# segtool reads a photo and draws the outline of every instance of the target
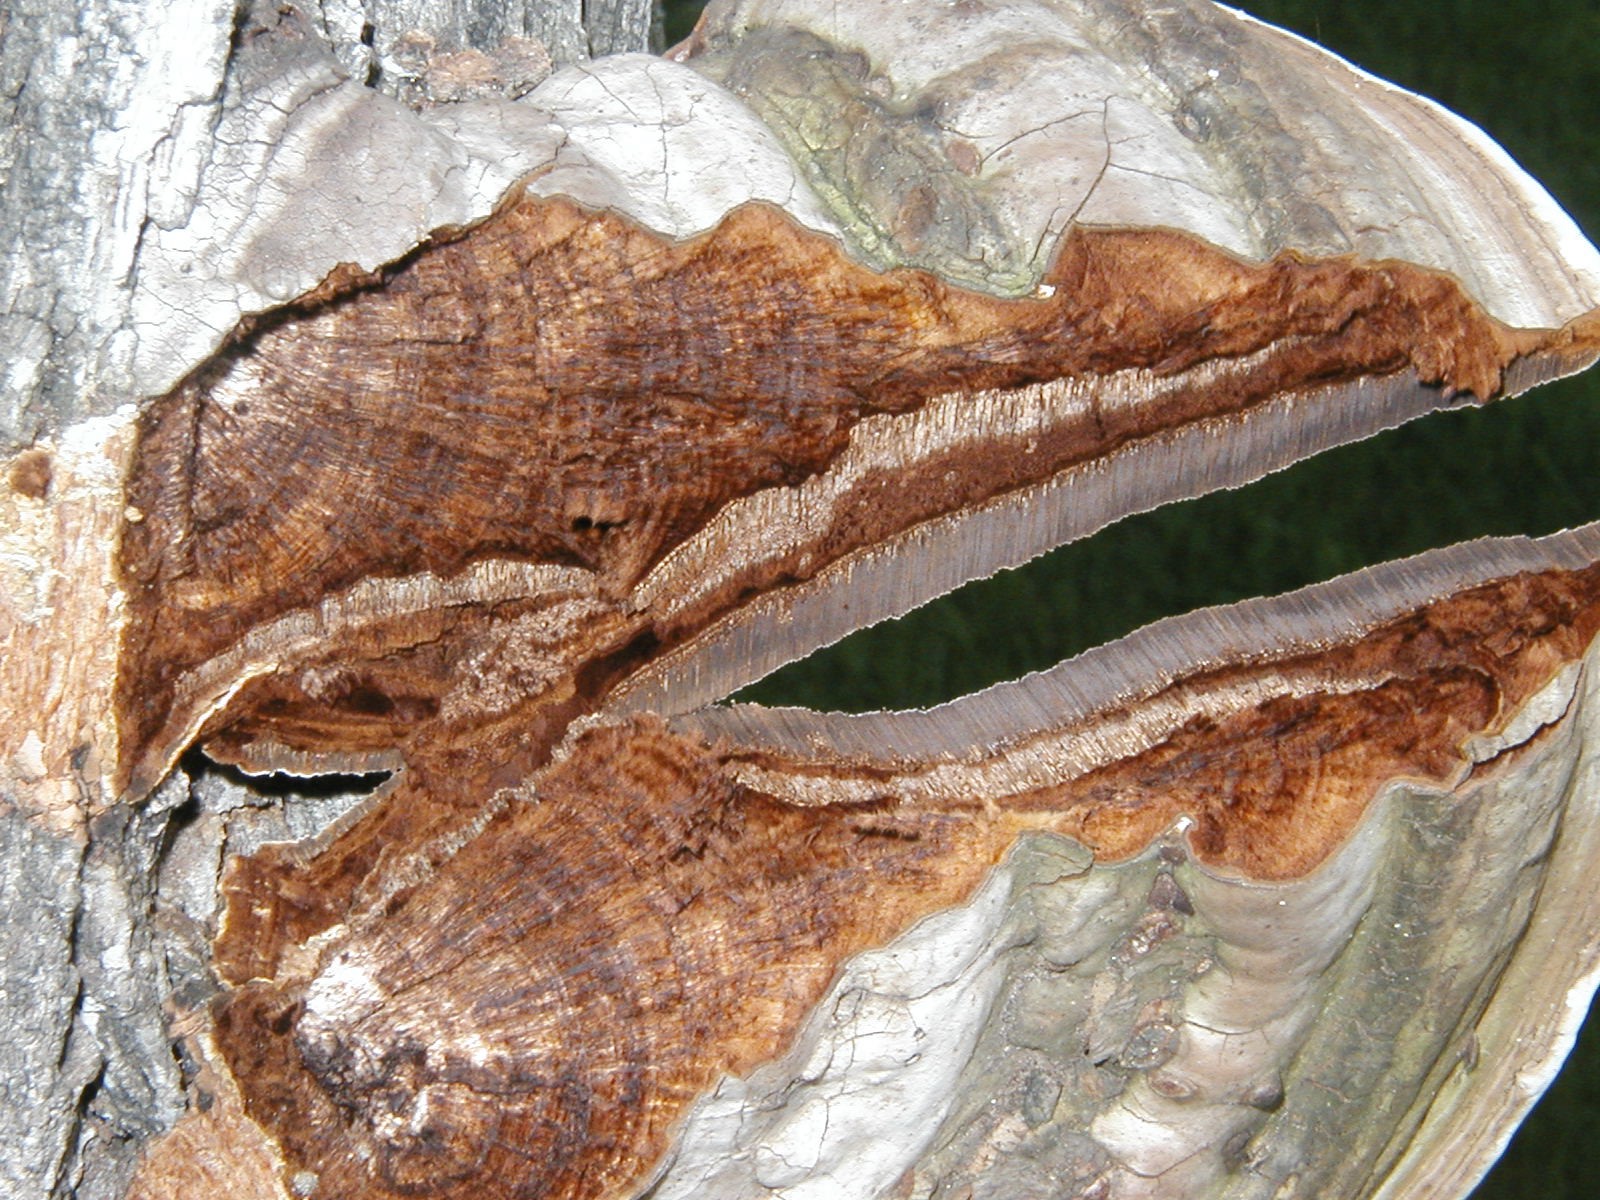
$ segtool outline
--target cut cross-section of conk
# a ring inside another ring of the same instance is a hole
[[[116,696],[122,793],[142,797],[190,744],[249,773],[392,769],[393,781],[310,843],[267,847],[230,865],[205,1054],[216,1097],[151,1154],[139,1195],[176,1196],[185,1155],[239,1164],[238,1192],[374,1200],[408,1197],[1130,1197],[1464,1195],[1554,1069],[1596,970],[1600,898],[1580,882],[1599,829],[1593,646],[1600,629],[1600,532],[1468,544],[1274,599],[1178,617],[1036,676],[929,711],[854,718],[714,705],[791,658],[1148,507],[1230,486],[1441,407],[1489,401],[1587,366],[1600,354],[1600,257],[1551,199],[1472,126],[1283,33],[1211,4],[755,1],[718,4],[666,59],[627,56],[560,73],[523,101],[569,131],[492,215],[371,272],[345,268],[290,307],[251,322],[143,416],[118,560],[128,600]]]

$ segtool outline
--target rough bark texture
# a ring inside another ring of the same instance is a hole
[[[26,1],[8,7],[0,52],[0,181],[0,360],[6,364],[0,439],[9,451],[133,398],[132,361],[137,335],[130,318],[140,239],[148,223],[179,220],[210,149],[210,128],[219,109],[235,27],[232,1],[158,7],[114,0],[69,5]]]

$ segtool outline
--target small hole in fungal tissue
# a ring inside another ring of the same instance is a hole
[[[43,500],[48,495],[52,479],[52,460],[49,451],[35,447],[24,451],[15,458],[11,468],[9,482],[14,492],[35,500]]]

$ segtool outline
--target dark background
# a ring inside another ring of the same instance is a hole
[[[744,695],[768,703],[854,710],[928,705],[1039,668],[1168,614],[1302,586],[1371,564],[1486,534],[1542,533],[1600,518],[1600,475],[1593,466],[1600,435],[1600,375],[1597,371],[1482,410],[1440,414],[1355,446],[1333,451],[1239,491],[1214,495],[1133,518],[1017,570],[968,587],[896,622],[870,629],[774,675]],[[1309,38],[1383,77],[1430,96],[1481,125],[1557,197],[1593,240],[1600,235],[1600,5],[1591,0],[1540,3],[1511,0],[1259,0],[1239,7]],[[1593,1019],[1574,1056],[1473,1200],[1578,1200],[1600,1195],[1592,1174],[1600,1161],[1600,1020]],[[668,43],[686,34],[701,4],[668,1]]]

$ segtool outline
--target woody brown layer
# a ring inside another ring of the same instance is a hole
[[[270,645],[281,622],[364,587],[371,598],[385,580],[456,579],[474,563],[544,564],[586,577],[591,598],[620,616],[543,652],[572,687],[587,670],[590,699],[759,592],[806,578],[917,523],[965,511],[1147,438],[1329,382],[1406,374],[1451,396],[1495,397],[1507,367],[1543,348],[1560,357],[1588,354],[1586,340],[1512,332],[1488,318],[1449,278],[1402,264],[1295,258],[1246,265],[1176,232],[1072,231],[1036,299],[1006,301],[953,287],[915,270],[876,274],[849,261],[833,242],[760,205],[736,210],[709,234],[679,243],[563,200],[521,200],[460,238],[424,249],[377,278],[340,283],[254,328],[150,411],[130,486],[122,562],[131,604],[119,693],[126,762],[192,726],[230,687],[204,674],[253,637]],[[944,448],[906,444],[917,471],[859,470],[800,545],[745,563],[735,547],[709,546],[711,581],[688,605],[641,601],[632,589],[739,499],[825,477],[872,416],[925,439],[911,421],[932,399],[985,391],[979,436],[951,436]],[[384,742],[410,723],[392,715],[437,706],[466,647],[445,640],[425,667],[389,669],[390,654],[340,637],[318,640],[314,657],[344,665],[351,679],[315,694],[287,672],[314,655],[288,644],[264,657],[289,680],[275,694],[288,744],[337,751],[344,735]],[[1060,404],[1026,431],[996,425],[994,392],[1147,371],[1150,395],[1132,402]],[[164,746],[139,781],[145,785],[175,748]]]
[[[219,958],[238,985],[219,1016],[218,1037],[252,1114],[281,1141],[292,1169],[313,1170],[326,1196],[609,1196],[639,1182],[665,1149],[676,1121],[724,1072],[741,1073],[781,1052],[847,956],[885,942],[923,915],[962,901],[1024,831],[1051,831],[1084,840],[1102,860],[1131,856],[1186,816],[1201,859],[1261,880],[1301,876],[1339,846],[1385,784],[1399,777],[1451,786],[1475,767],[1464,748],[1472,736],[1499,729],[1600,633],[1600,567],[1520,573],[1462,589],[1339,644],[1198,667],[1125,711],[1106,710],[1043,734],[1069,746],[1096,728],[1165,712],[1166,727],[1139,749],[1039,787],[1006,790],[1004,761],[868,764],[709,744],[645,718],[589,731],[521,790],[500,796],[470,833],[434,837],[432,858],[399,861],[392,847],[418,839],[399,814],[427,811],[418,781],[306,868],[261,858],[235,873]],[[936,768],[969,773],[935,795],[925,779]],[[403,866],[401,886],[378,877]]]

